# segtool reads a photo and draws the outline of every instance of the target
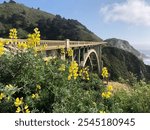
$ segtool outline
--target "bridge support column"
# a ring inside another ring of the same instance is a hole
[[[78,63],[80,66],[81,60],[81,51],[79,47],[78,52]]]
[[[67,51],[70,47],[70,40],[68,39],[66,39],[66,46],[65,44]]]
[[[102,46],[99,45],[99,56],[100,68],[100,74],[102,71],[103,66],[102,57]]]

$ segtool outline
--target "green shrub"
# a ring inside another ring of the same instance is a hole
[[[43,54],[39,54],[35,56],[35,52],[34,54],[30,49],[29,52],[19,52],[15,55],[5,54],[0,57],[0,81],[3,87],[0,87],[0,92],[7,93],[2,90],[6,88],[4,87],[9,84],[13,85],[16,89],[13,94],[9,95],[11,97],[11,101],[7,103],[6,95],[0,102],[0,112],[15,112],[17,108],[14,104],[17,97],[21,100],[21,97],[23,97],[24,105],[20,106],[24,108],[26,103],[30,111],[33,112],[98,112],[99,108],[96,104],[100,101],[99,97],[104,88],[104,86],[99,78],[96,74],[90,74],[90,80],[83,80],[82,77],[78,77],[75,81],[74,79],[68,80],[69,70],[70,63],[63,61],[59,59],[52,59],[47,62],[43,61]],[[59,68],[61,64],[65,64],[66,70],[64,71],[60,71]],[[41,87],[39,91],[36,87],[38,85]]]

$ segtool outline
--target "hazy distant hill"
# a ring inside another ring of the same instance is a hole
[[[101,38],[100,38],[90,31],[83,25],[76,20],[62,18],[61,16],[57,15],[56,16],[52,14],[41,11],[38,7],[38,9],[29,8],[22,4],[18,4],[14,2],[8,3],[4,2],[6,3],[0,4],[0,37],[8,37],[8,33],[10,28],[14,28],[13,27],[18,29],[18,33],[20,38],[26,38],[27,34],[32,32],[33,28],[38,27],[40,28],[41,34],[42,39],[63,39],[78,40],[97,41],[101,41]]]
[[[128,41],[115,38],[111,38],[111,39],[104,40],[106,41],[108,46],[113,47],[115,47],[126,51],[130,52],[136,56],[140,59],[142,59],[146,56],[145,55],[141,53],[132,46],[130,45]]]

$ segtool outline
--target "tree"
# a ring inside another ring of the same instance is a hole
[[[9,3],[17,3],[13,0],[10,0]]]

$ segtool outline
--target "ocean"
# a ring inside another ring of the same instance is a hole
[[[150,56],[150,50],[143,50],[139,51],[141,52],[147,56],[148,57],[149,57],[149,58],[145,58],[143,60],[146,65],[150,65]]]

